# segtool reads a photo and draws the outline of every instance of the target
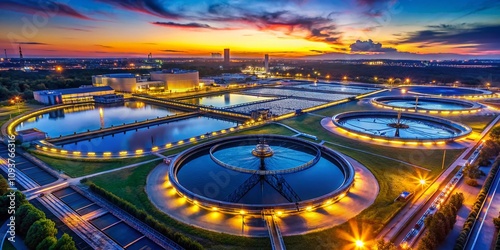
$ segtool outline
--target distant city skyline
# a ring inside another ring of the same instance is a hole
[[[411,59],[420,60],[443,59],[500,59],[500,2],[495,0],[459,0],[452,3],[445,1],[371,0],[333,1],[305,0],[248,1],[232,0],[184,1],[140,0],[136,1],[102,0],[75,1],[67,0],[24,1],[0,0],[0,49],[6,49],[9,58],[19,58],[18,45],[22,45],[24,57],[146,57],[150,53],[155,57],[211,57],[213,53],[222,53],[226,47],[231,50],[231,58],[263,58],[264,53],[273,58],[342,59]]]

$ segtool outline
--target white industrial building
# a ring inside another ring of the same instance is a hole
[[[151,81],[161,81],[165,83],[165,89],[173,91],[182,91],[191,90],[199,87],[199,72],[194,70],[185,70],[174,69],[170,70],[165,70],[152,72],[150,73],[151,77]]]
[[[100,75],[96,75],[92,77],[92,82],[94,86],[111,86],[115,91],[130,93],[153,90],[159,90],[182,91],[191,90],[199,86],[199,75],[198,71],[192,70],[182,70],[175,69],[171,70],[167,70],[155,71],[150,73],[150,79],[129,73],[123,73]]]

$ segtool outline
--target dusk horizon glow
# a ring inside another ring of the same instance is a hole
[[[0,31],[3,35],[0,39],[1,48],[6,49],[8,57],[18,58],[18,46],[22,46],[25,57],[86,58],[146,57],[151,52],[155,58],[176,57],[210,57],[211,53],[222,53],[224,48],[231,48],[231,58],[260,58],[267,53],[273,58],[335,59],[413,59],[417,60],[448,59],[500,59],[500,2],[487,0],[473,1],[463,0],[452,3],[427,1],[366,0],[321,2],[313,0],[277,1],[254,1],[250,4],[245,1],[176,1],[144,0],[138,1],[94,0],[82,2],[70,1],[27,1],[1,0]]]

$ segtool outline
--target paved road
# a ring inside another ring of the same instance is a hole
[[[455,243],[461,231],[470,211],[476,200],[478,194],[486,178],[487,177],[483,176],[478,179],[478,186],[474,187],[467,185],[463,179],[459,182],[454,192],[459,192],[464,194],[464,199],[463,206],[458,210],[457,215],[457,220],[452,230],[448,235],[445,240],[440,246],[437,250],[449,250]],[[490,166],[481,168],[482,171],[486,173],[490,171]]]
[[[420,218],[423,214],[430,206],[432,202],[439,194],[439,192],[441,184],[446,183],[446,180],[451,178],[453,171],[456,167],[464,164],[466,156],[474,150],[476,145],[480,143],[483,138],[496,123],[500,120],[500,116],[497,116],[483,131],[479,137],[472,143],[468,146],[466,150],[458,157],[456,161],[449,166],[424,193],[418,200],[402,209],[387,225],[378,236],[387,240],[395,242],[395,244],[399,244],[407,233],[415,226],[415,218]]]
[[[497,172],[493,183],[489,191],[487,198],[471,233],[466,249],[476,250],[491,249],[490,246],[496,242],[496,236],[497,236],[495,227],[493,223],[493,219],[499,215],[500,207],[500,174]]]

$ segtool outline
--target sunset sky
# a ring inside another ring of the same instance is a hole
[[[275,0],[270,1],[256,0],[251,1],[231,0],[178,1],[174,0],[86,0],[82,1],[70,0],[53,1],[33,0],[0,0],[0,48],[7,49],[8,55],[18,57],[17,47],[20,43],[26,57],[146,57],[150,51],[155,57],[208,57],[212,51],[222,53],[223,48],[230,48],[232,57],[260,57],[267,52],[273,57],[305,57],[325,59],[381,58],[422,59],[477,58],[500,58],[500,0],[465,0],[447,1],[425,0],[355,0],[351,1],[333,0],[297,0],[293,1]]]

